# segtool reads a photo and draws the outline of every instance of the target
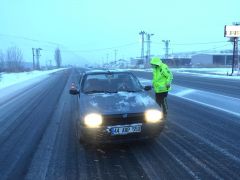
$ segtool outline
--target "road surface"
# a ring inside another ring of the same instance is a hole
[[[169,96],[169,105],[170,107],[168,121],[166,127],[160,137],[151,142],[134,143],[122,145],[91,147],[80,145],[76,137],[76,121],[78,117],[78,108],[77,97],[68,94],[68,89],[73,81],[77,81],[79,77],[79,70],[71,69],[52,74],[46,82],[46,80],[32,86],[3,103],[0,102],[0,180],[11,179],[85,179],[195,179],[239,179],[240,175],[240,117],[214,109],[186,100],[173,96]],[[194,79],[185,79],[180,76],[175,78],[177,84],[184,86],[189,86],[215,92],[224,93],[234,97],[240,96],[234,91],[228,89],[227,81],[222,88],[222,90],[215,89],[214,84],[201,79],[202,85],[194,83]],[[145,77],[145,73],[138,73],[138,76]],[[220,85],[220,82],[216,82],[216,88]],[[234,82],[229,82],[230,86],[234,86]],[[147,76],[151,76],[148,72]]]

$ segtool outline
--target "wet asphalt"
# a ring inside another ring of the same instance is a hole
[[[127,144],[100,146],[87,146],[80,144],[76,136],[76,122],[78,118],[78,98],[67,93],[72,82],[78,82],[80,69],[69,69],[51,75],[48,79],[36,84],[29,88],[17,93],[8,100],[0,104],[0,179],[54,179],[90,179],[175,179],[239,179],[240,175],[240,117],[173,96],[169,96],[169,114],[165,129],[159,137],[153,141],[139,142]],[[226,95],[239,98],[239,81],[224,80],[224,81],[193,77],[187,77],[181,74],[175,76],[174,83],[179,85]],[[151,78],[151,73],[138,72],[136,75],[143,78]]]

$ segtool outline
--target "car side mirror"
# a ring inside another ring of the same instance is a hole
[[[76,89],[70,89],[69,92],[71,95],[75,95],[79,94],[79,91]]]
[[[144,90],[146,91],[150,91],[152,88],[152,86],[148,85],[146,86],[144,86]]]
[[[79,92],[76,87],[74,83],[73,82],[69,91],[69,94],[74,95],[78,95],[79,93]]]

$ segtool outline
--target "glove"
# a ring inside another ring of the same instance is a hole
[[[167,84],[166,87],[168,90],[170,88],[170,84]]]

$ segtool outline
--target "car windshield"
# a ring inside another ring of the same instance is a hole
[[[87,75],[83,83],[83,92],[86,93],[102,93],[100,92],[109,93],[115,93],[121,91],[132,92],[136,92],[141,91],[141,86],[138,81],[134,76],[129,73],[106,73],[102,74],[97,74]]]

